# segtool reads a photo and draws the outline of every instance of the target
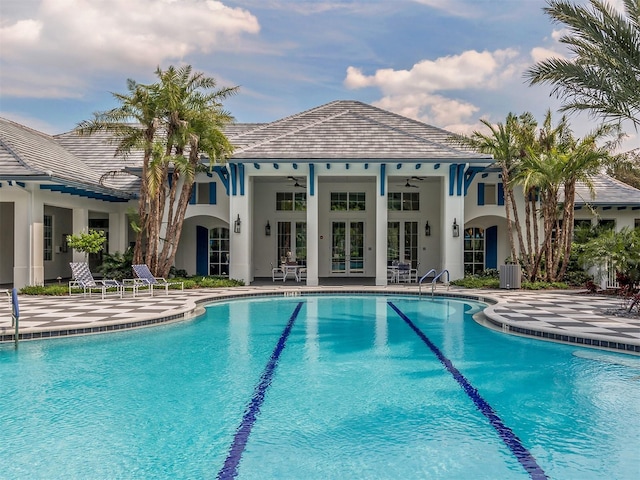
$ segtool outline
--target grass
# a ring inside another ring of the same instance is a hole
[[[185,278],[172,278],[171,281],[183,281],[185,289],[208,288],[225,288],[243,286],[244,282],[239,280],[231,279],[225,277],[209,276],[196,276]],[[69,295],[69,290],[68,285],[59,285],[35,286],[26,286],[19,290],[19,294],[26,295],[62,296]],[[82,293],[82,289],[72,289],[72,293]],[[179,285],[172,285],[169,289],[179,289]]]
[[[500,282],[498,278],[483,276],[467,276],[466,278],[450,281],[451,285],[459,286],[464,288],[487,289],[496,289],[500,288]],[[565,282],[532,282],[522,281],[521,288],[525,290],[565,289],[570,288]]]

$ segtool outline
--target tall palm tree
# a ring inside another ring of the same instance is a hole
[[[100,130],[112,132],[119,142],[116,154],[127,154],[136,149],[144,149],[139,210],[140,228],[134,253],[134,262],[142,264],[142,254],[154,275],[166,277],[174,261],[185,215],[197,171],[203,167],[200,163],[200,153],[207,153],[211,163],[224,160],[233,149],[223,133],[224,126],[233,121],[233,117],[223,109],[222,101],[237,92],[238,87],[216,89],[215,79],[193,72],[191,66],[176,68],[172,66],[166,70],[156,69],[157,82],[149,85],[138,84],[132,80],[128,81],[129,95],[114,95],[122,104],[113,110],[96,114],[94,120],[79,124],[78,131],[82,134],[90,134]],[[166,228],[161,227],[166,216]]]
[[[640,16],[640,0],[623,0],[623,8],[620,12],[605,0],[589,0],[589,6],[575,5],[567,0],[550,0],[544,10],[555,22],[563,25],[569,32],[560,39],[574,55],[571,59],[552,58],[539,62],[527,71],[525,75],[531,84],[549,84],[553,86],[552,93],[563,100],[563,110],[585,110],[609,120],[617,121],[630,120],[637,127],[640,123]]]
[[[505,210],[508,236],[510,243],[511,258],[514,262],[519,258],[518,251],[524,256],[523,261],[527,275],[531,274],[520,222],[518,209],[511,179],[517,169],[518,163],[525,153],[528,146],[532,140],[536,125],[532,115],[528,112],[517,116],[510,112],[504,123],[500,122],[494,125],[485,120],[480,120],[489,130],[489,135],[475,130],[470,138],[462,138],[461,142],[483,153],[491,154],[500,168],[505,200]],[[518,239],[518,250],[516,246],[513,229],[515,225],[515,235]]]

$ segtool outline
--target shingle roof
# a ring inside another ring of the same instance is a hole
[[[143,156],[142,150],[135,150],[125,158],[115,155],[116,147],[115,138],[112,134],[105,132],[99,132],[86,136],[81,136],[76,131],[72,131],[54,136],[57,142],[80,159],[93,170],[101,175],[117,171],[117,175],[104,177],[103,182],[108,186],[131,192],[138,192],[140,187],[140,177],[123,172],[127,168],[137,168],[142,164]]]
[[[640,190],[626,184],[605,174],[595,176],[591,179],[595,192],[595,198],[591,198],[591,193],[586,185],[582,183],[576,184],[576,197],[575,201],[576,205],[583,205],[587,204],[595,206],[610,205],[628,206],[635,205],[640,205]]]
[[[272,160],[277,159],[329,159],[392,160],[440,160],[487,161],[492,157],[460,147],[453,142],[454,134],[438,128],[356,101],[335,101],[271,123],[260,125],[229,137],[236,147],[232,159]]]
[[[50,136],[0,117],[0,177],[9,180],[37,180],[57,182],[75,186],[121,198],[126,198],[131,196],[125,192],[100,184],[101,174],[58,143]]]

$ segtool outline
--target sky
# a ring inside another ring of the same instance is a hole
[[[269,122],[336,100],[359,100],[456,133],[468,134],[482,128],[481,119],[494,123],[504,121],[508,113],[532,112],[540,122],[549,108],[558,120],[560,102],[550,95],[550,86],[529,86],[523,74],[529,67],[548,56],[568,56],[559,39],[564,32],[543,11],[545,0],[65,0],[0,0],[0,116],[49,134],[70,131],[80,122],[119,105],[113,94],[126,92],[128,78],[144,84],[155,81],[155,68],[190,64],[194,70],[215,78],[219,87],[239,86],[239,93],[225,101],[225,106],[238,122]],[[595,129],[597,121],[585,114],[569,116],[577,137]],[[623,148],[634,148],[639,145],[637,133],[630,129]],[[622,0],[607,0],[618,7]]]

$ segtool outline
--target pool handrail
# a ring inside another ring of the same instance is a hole
[[[448,290],[450,282],[450,276],[449,271],[446,269],[442,271],[432,280],[432,290],[431,292],[433,297],[436,284],[437,280],[445,273],[447,274],[447,279],[446,283],[447,289]]]
[[[422,283],[425,279],[427,277],[433,273],[433,274],[437,274],[437,271],[433,268],[430,270],[421,277],[418,283],[419,283],[419,298],[421,295],[421,287]]]

